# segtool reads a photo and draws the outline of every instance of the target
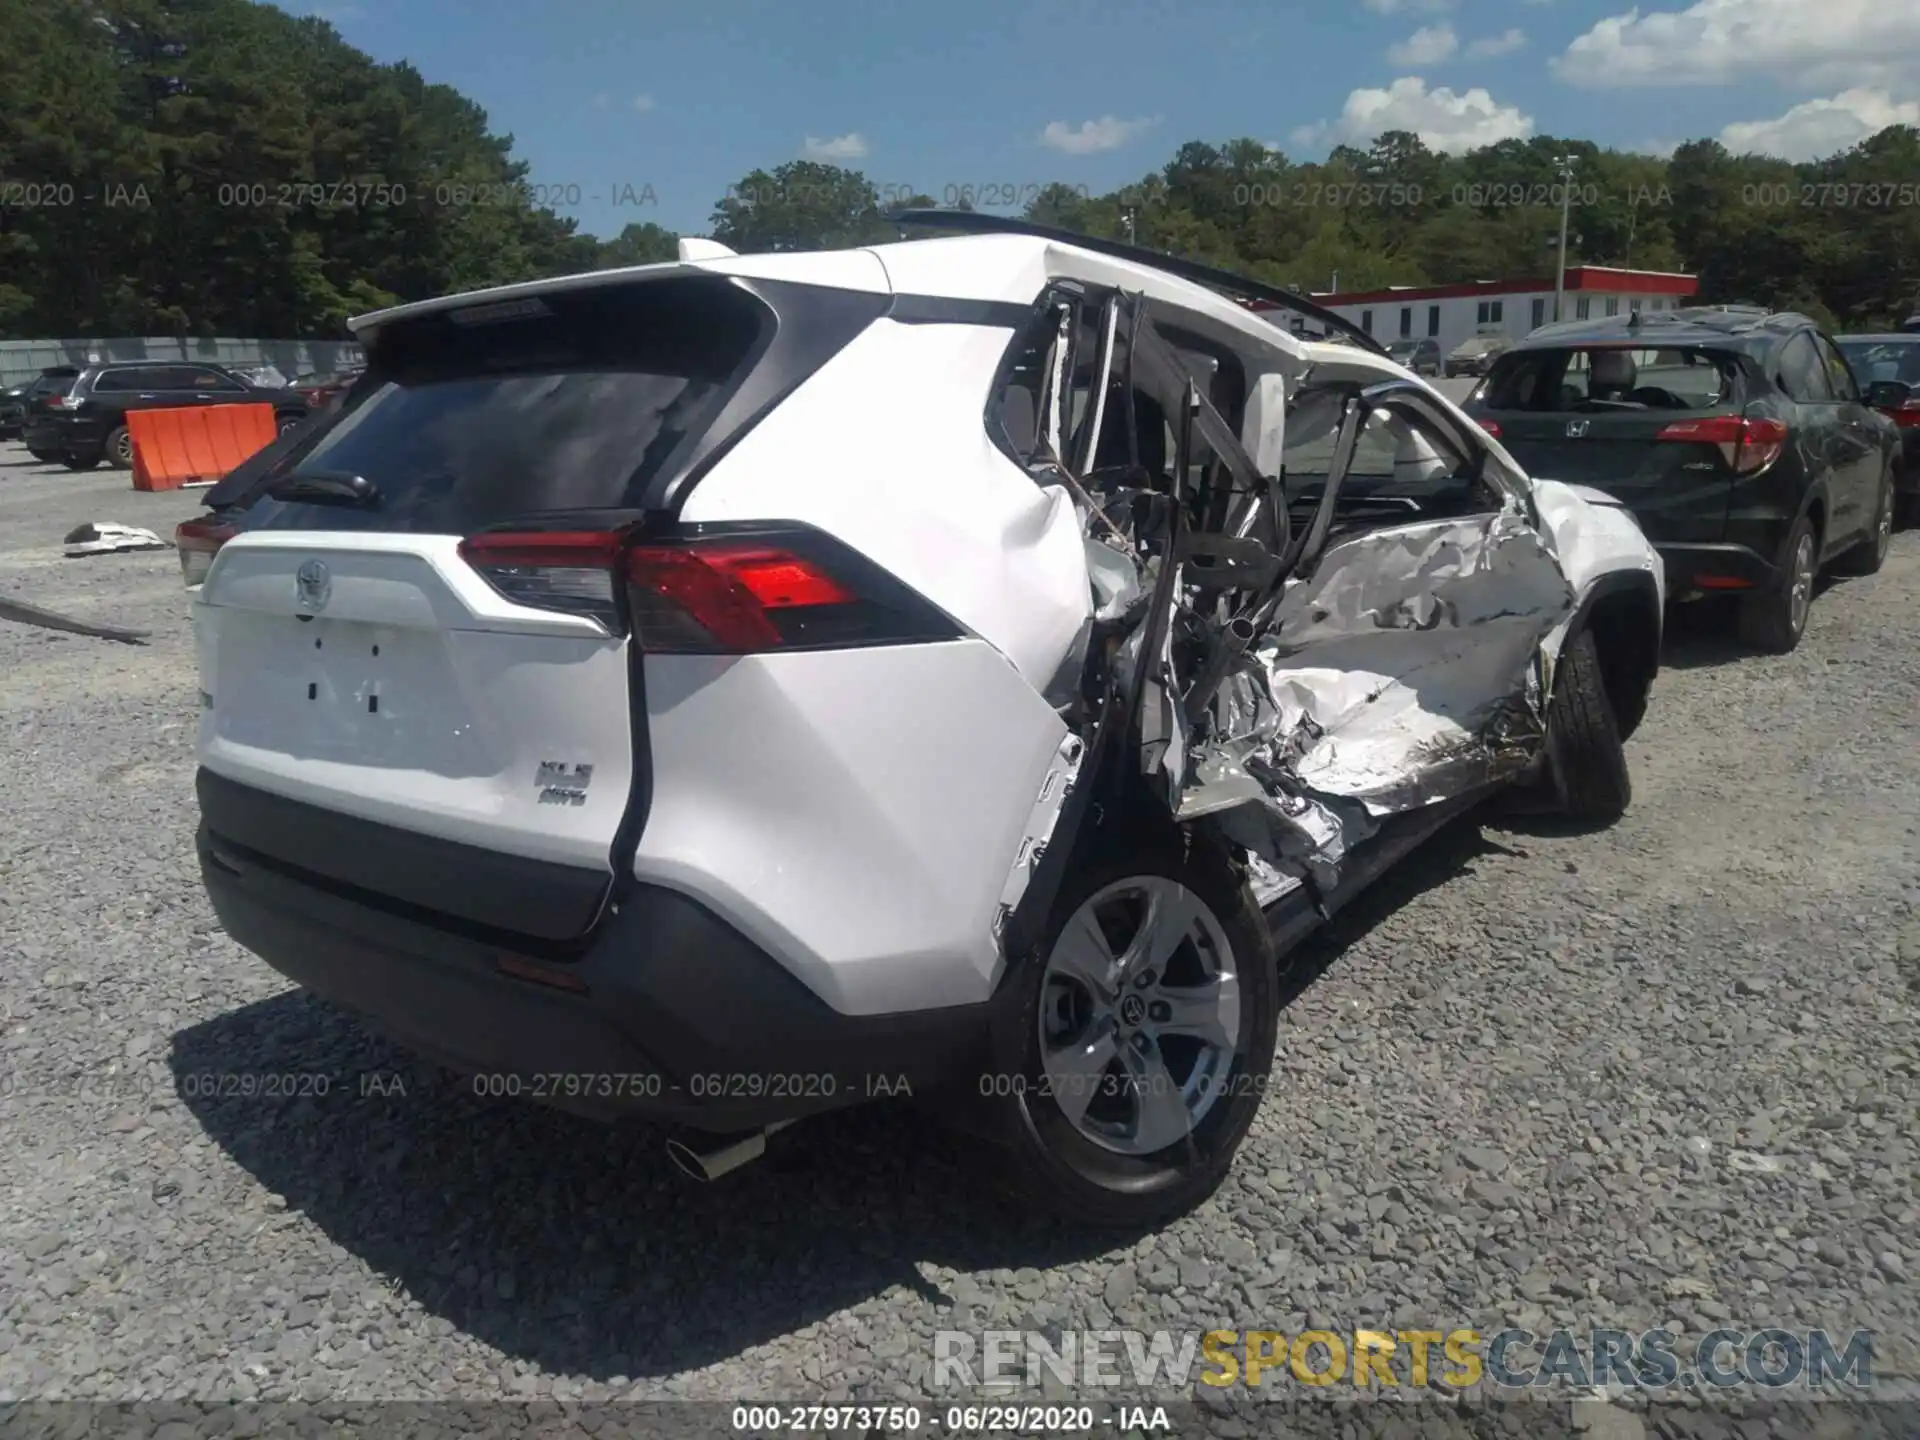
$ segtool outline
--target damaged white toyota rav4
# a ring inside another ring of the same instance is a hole
[[[1368,346],[1300,342],[1252,306],[1311,304],[1198,266],[984,216],[899,216],[950,233],[850,251],[741,257],[695,241],[678,262],[518,285],[384,310],[354,324],[370,365],[345,402],[265,464],[194,605],[203,689],[198,778],[204,882],[227,933],[291,979],[499,1092],[678,1128],[682,1162],[713,1175],[759,1150],[769,1128],[878,1095],[970,1096],[1036,1196],[1072,1218],[1125,1225],[1159,1222],[1213,1191],[1256,1115],[1275,1051],[1282,958],[1319,922],[1451,816],[1516,781],[1600,820],[1628,804],[1622,739],[1640,721],[1659,656],[1663,573],[1629,515],[1589,492],[1534,479],[1439,393]]]

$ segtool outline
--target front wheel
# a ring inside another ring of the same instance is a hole
[[[1228,856],[1214,845],[1178,834],[1074,868],[1063,884],[1041,944],[1007,982],[1016,988],[995,1032],[992,1067],[981,1079],[1010,1148],[1014,1180],[1031,1201],[1074,1223],[1130,1228],[1156,1227],[1206,1199],[1221,1183],[1268,1087],[1278,1022],[1278,978],[1271,937],[1244,881]]]
[[[1895,473],[1890,463],[1883,477],[1877,499],[1872,529],[1868,537],[1848,551],[1836,564],[1836,569],[1848,576],[1871,576],[1881,569],[1890,550],[1898,503]]]
[[[1621,817],[1631,801],[1631,780],[1615,710],[1608,695],[1593,633],[1584,629],[1566,643],[1555,665],[1546,736],[1551,773],[1562,811],[1576,819],[1610,821]]]
[[[1804,634],[1817,575],[1817,539],[1811,522],[1803,516],[1790,532],[1785,550],[1786,560],[1777,579],[1765,590],[1743,601],[1740,617],[1740,631],[1748,643],[1769,654],[1784,654],[1795,650]]]

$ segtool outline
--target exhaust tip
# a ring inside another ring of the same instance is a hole
[[[677,1140],[668,1140],[665,1146],[666,1155],[676,1168],[691,1179],[701,1183],[709,1183],[714,1177],[708,1173],[701,1157],[688,1146]]]

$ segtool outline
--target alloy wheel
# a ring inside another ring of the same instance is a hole
[[[1804,629],[1808,615],[1815,576],[1813,536],[1809,533],[1801,536],[1794,553],[1792,565],[1789,600],[1789,617],[1793,633],[1798,634]]]
[[[116,464],[121,468],[130,468],[133,462],[133,443],[129,432],[123,430],[115,439],[114,447]]]
[[[1173,879],[1138,875],[1109,884],[1084,902],[1063,927],[1046,961],[1039,1014],[1042,1068],[1053,1100],[1080,1135],[1110,1151],[1133,1156],[1153,1154],[1188,1138],[1220,1098],[1234,1064],[1241,1028],[1241,998],[1235,957],[1221,922],[1203,900]]]

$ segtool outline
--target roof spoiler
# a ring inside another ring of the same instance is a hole
[[[1138,246],[1014,218],[969,211],[942,209],[903,209],[887,217],[897,226],[974,234],[1007,234],[1020,235],[1072,245],[1084,250],[1148,266],[1215,291],[1240,302],[1257,300],[1292,312],[1346,336],[1363,348],[1384,357],[1387,351],[1373,336],[1326,308],[1295,293],[1198,262],[1191,261]]]

